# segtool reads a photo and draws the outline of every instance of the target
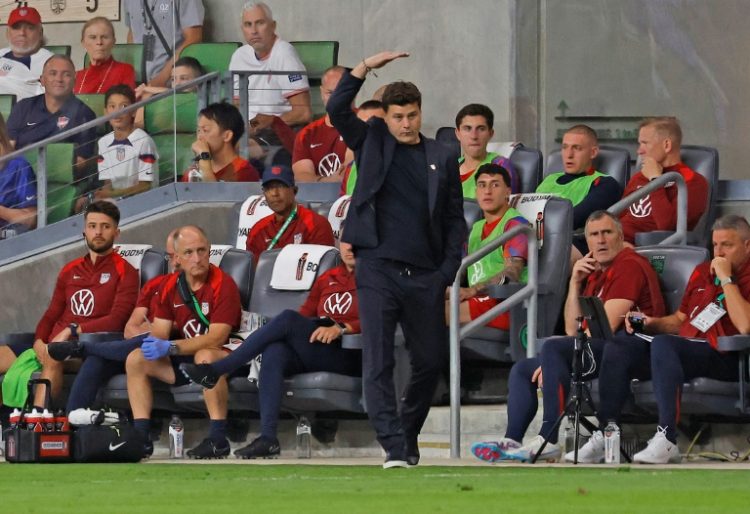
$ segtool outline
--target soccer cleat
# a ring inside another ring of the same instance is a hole
[[[502,452],[501,460],[511,460],[523,462],[530,462],[534,457],[544,442],[543,436],[537,435],[527,443],[521,447]],[[539,457],[538,461],[549,462],[554,462],[558,461],[561,455],[561,450],[557,444],[548,443],[545,447],[544,451]]]
[[[604,462],[605,454],[605,446],[603,432],[596,430],[593,433],[589,439],[578,451],[578,463],[596,464]],[[574,462],[575,453],[573,450],[565,455],[565,462]]]
[[[667,439],[666,434],[666,429],[662,427],[657,427],[657,431],[653,438],[649,440],[647,447],[642,451],[634,455],[633,462],[637,463],[654,464],[681,463],[681,456],[678,446]]]
[[[277,458],[280,454],[280,445],[277,439],[270,439],[260,436],[254,440],[248,445],[235,451],[234,453],[237,458],[248,459],[254,459],[258,458],[269,459]]]
[[[227,457],[230,453],[230,448],[229,443],[225,438],[223,446],[216,446],[212,439],[206,438],[197,446],[187,451],[187,457],[199,460],[206,459],[219,459]]]
[[[178,367],[184,376],[194,383],[209,389],[213,388],[219,380],[220,376],[214,372],[212,366],[209,364],[201,364],[183,363]]]
[[[504,452],[521,448],[522,444],[509,438],[503,438],[499,441],[478,442],[471,446],[471,453],[477,458],[486,462],[493,463],[498,461],[505,460],[503,457]]]
[[[409,466],[417,466],[420,459],[420,455],[417,436],[406,436],[406,461]]]
[[[47,344],[47,350],[50,357],[57,361],[63,361],[75,358],[82,358],[84,353],[84,346],[78,341],[65,341],[61,342],[51,343]]]

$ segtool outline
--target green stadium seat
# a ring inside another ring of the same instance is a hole
[[[207,73],[214,72],[223,72],[229,69],[229,65],[232,55],[237,48],[241,46],[239,42],[221,42],[217,43],[197,43],[191,44],[184,48],[179,57],[192,57],[199,61]]]
[[[70,143],[56,143],[47,145],[47,224],[63,220],[70,215],[76,194],[76,189],[73,183],[73,163],[74,145]],[[37,160],[38,155],[37,150],[26,152],[25,156],[32,166],[38,173]]]
[[[91,94],[80,94],[74,95],[91,109],[97,117],[102,117],[105,113],[105,104],[104,99],[105,95],[101,93],[95,93]]]
[[[180,133],[176,134],[163,134],[152,136],[156,146],[159,157],[159,181],[160,185],[168,184],[175,181],[174,176],[176,171],[178,181],[185,170],[189,168],[192,163],[194,158],[194,154],[191,147],[196,138],[195,133]],[[175,137],[176,142],[177,155],[175,159]]]
[[[313,114],[315,118],[319,117],[325,114],[325,109],[317,89],[320,85],[322,76],[326,69],[334,65],[338,64],[338,59],[339,41],[292,41],[291,43],[297,52],[308,73],[308,79],[311,90],[310,95]]]
[[[11,111],[16,102],[16,95],[8,94],[0,94],[0,113],[3,117],[5,121],[7,121]]]
[[[144,109],[144,130],[152,136],[168,132],[188,133],[195,134],[198,109],[197,95],[193,93],[179,93],[146,105]]]
[[[143,82],[142,71],[143,45],[138,43],[126,43],[124,44],[115,44],[112,50],[112,55],[115,60],[131,64],[134,68],[135,72],[135,80],[137,85]],[[89,57],[87,53],[84,57],[84,67],[88,67],[89,63]]]
[[[47,45],[43,47],[54,54],[63,55],[70,57],[71,51],[71,45]]]

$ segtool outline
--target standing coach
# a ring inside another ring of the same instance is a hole
[[[367,122],[358,119],[351,106],[368,72],[409,54],[398,52],[383,52],[365,59],[342,78],[327,105],[327,111],[334,126],[354,152],[359,173],[347,219],[344,240],[352,244],[357,258],[356,279],[363,337],[363,375],[368,415],[386,455],[384,468],[414,466],[419,460],[417,438],[428,412],[439,376],[447,360],[448,341],[444,321],[444,296],[447,285],[452,283],[459,266],[466,233],[457,159],[446,147],[421,135],[421,92],[410,82],[396,82],[387,86],[382,99],[386,119],[372,118]],[[402,326],[411,362],[411,377],[399,413],[393,379],[395,330],[398,323]]]

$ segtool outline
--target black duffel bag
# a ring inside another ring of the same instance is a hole
[[[132,425],[125,423],[109,426],[97,425],[82,426],[76,429],[73,436],[74,440],[73,448],[75,461],[84,463],[103,462],[138,462],[143,458],[145,441],[143,437],[136,431]]]

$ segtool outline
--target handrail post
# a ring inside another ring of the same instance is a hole
[[[36,175],[37,181],[37,229],[46,226],[47,222],[47,214],[48,208],[47,204],[48,188],[46,157],[46,146],[42,146],[37,149],[38,154]]]

